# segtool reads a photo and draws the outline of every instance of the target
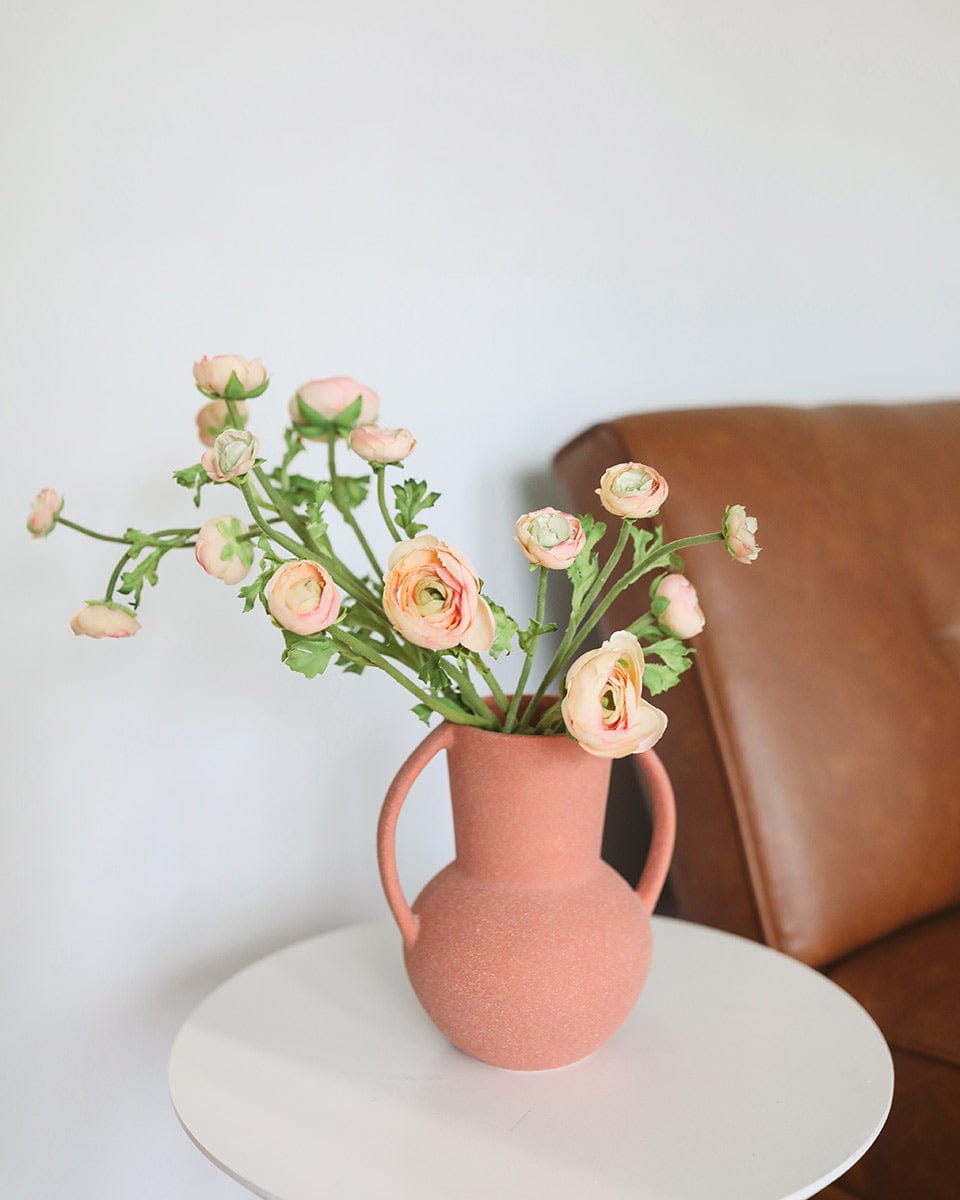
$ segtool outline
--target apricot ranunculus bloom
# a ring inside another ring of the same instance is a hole
[[[756,518],[747,514],[743,505],[738,504],[726,507],[722,525],[722,531],[727,549],[734,560],[745,563],[753,562],[760,553],[761,548],[756,541],[758,523]]]
[[[416,441],[411,432],[403,428],[387,428],[374,424],[366,424],[355,427],[349,434],[348,443],[350,448],[367,462],[383,464],[393,464],[405,460],[415,447]]]
[[[586,653],[576,660],[568,670],[565,683],[566,690],[561,709],[566,728],[585,751],[599,757],[618,758],[649,749],[660,739],[667,726],[667,715],[641,698],[644,657],[638,639],[626,630],[614,633],[600,648]]]
[[[705,619],[696,590],[683,574],[673,573],[663,577],[656,586],[654,597],[667,598],[667,606],[658,618],[660,625],[682,639],[690,638],[700,633],[705,625]]]
[[[312,440],[326,442],[327,435],[313,433],[304,427],[304,418],[298,403],[298,399],[319,416],[331,422],[359,397],[361,401],[360,413],[355,424],[360,425],[375,423],[379,415],[380,400],[377,392],[350,377],[337,376],[307,382],[300,387],[290,401],[289,411],[292,422],[301,428],[301,435]]]
[[[319,564],[311,560],[296,560],[282,564],[273,575],[266,591],[267,608],[279,625],[291,632],[307,636],[324,630],[336,621],[340,608],[340,594],[328,572]]]
[[[45,537],[50,533],[63,506],[63,501],[57,490],[50,488],[44,488],[32,502],[26,525],[29,532],[35,537]]]
[[[548,507],[521,516],[516,523],[516,540],[530,563],[552,569],[567,570],[577,557],[585,542],[585,537],[579,520],[570,514]]]
[[[628,462],[611,466],[604,472],[597,492],[605,509],[614,515],[626,518],[642,519],[655,516],[667,498],[669,489],[666,480],[653,468],[637,462]]]
[[[267,371],[260,359],[249,360],[238,355],[218,355],[211,358],[205,356],[193,365],[194,379],[200,390],[210,397],[224,397],[228,395],[228,390],[232,376],[236,375],[240,390],[234,394],[237,384],[230,391],[231,398],[240,399],[247,394],[258,393],[265,387],[267,380]]]
[[[93,638],[123,638],[133,636],[141,627],[132,611],[123,606],[105,602],[88,602],[86,606],[74,615],[70,622],[71,628],[76,635],[83,635]]]
[[[252,550],[239,550],[236,540],[248,533],[248,526],[232,515],[223,515],[210,519],[201,526],[196,537],[195,559],[205,572],[229,585],[233,585],[244,579],[251,568],[253,560]],[[224,553],[228,546],[231,548],[225,558]]]
[[[429,534],[396,544],[391,554],[384,582],[383,608],[390,622],[409,642],[430,650],[442,650],[461,645],[472,651],[487,651],[493,643],[495,632],[492,612],[481,596],[479,580],[469,560],[459,551]]]
[[[217,436],[212,447],[201,455],[201,464],[213,481],[221,483],[248,472],[254,467],[259,451],[259,440],[248,430],[236,430],[231,428],[225,430]]]

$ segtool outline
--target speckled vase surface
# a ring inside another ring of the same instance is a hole
[[[432,731],[404,764],[386,796],[378,831],[378,855],[384,891],[403,938],[406,969],[419,1001],[441,1032],[462,1051],[493,1066],[523,1070],[554,1068],[578,1061],[602,1045],[621,1026],[638,998],[649,969],[652,948],[649,918],[663,885],[673,848],[675,821],[672,788],[653,750],[639,756],[651,786],[655,830],[648,859],[636,891],[599,857],[611,762],[588,754],[566,736],[509,735],[445,723]],[[456,852],[455,860],[428,883],[411,908],[404,899],[397,875],[394,841],[400,807],[419,770],[441,749],[447,750]]]

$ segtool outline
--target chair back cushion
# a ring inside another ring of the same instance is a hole
[[[671,492],[659,518],[669,539],[719,528],[726,503],[741,503],[759,520],[760,557],[749,566],[734,562],[720,546],[703,546],[685,552],[686,573],[699,591],[708,624],[697,640],[697,667],[663,698],[672,722],[660,746],[677,788],[681,823],[673,885],[683,915],[752,934],[811,964],[821,965],[927,914],[960,902],[960,402],[895,405],[747,406],[634,415],[597,426],[559,453],[556,465],[575,501],[585,508],[604,466],[629,460],[651,464],[666,476]],[[636,615],[629,593],[611,611],[608,629],[625,627]]]

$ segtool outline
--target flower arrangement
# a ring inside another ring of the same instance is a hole
[[[735,562],[751,563],[759,554],[756,520],[740,505],[727,506],[719,530],[664,543],[661,527],[646,528],[668,497],[668,483],[655,468],[630,461],[606,469],[597,488],[603,508],[619,521],[618,537],[603,563],[597,549],[607,525],[549,507],[519,517],[514,538],[538,577],[535,615],[524,627],[486,594],[472,562],[458,549],[434,535],[420,518],[441,498],[422,481],[404,478],[387,489],[388,471],[400,471],[417,444],[410,430],[380,426],[378,393],[346,376],[313,380],[299,387],[290,401],[284,456],[269,469],[248,426],[248,402],[265,392],[270,380],[262,362],[223,354],[194,364],[194,379],[206,402],[196,417],[203,449],[199,462],[173,474],[177,483],[193,491],[196,507],[206,486],[233,488],[242,495],[250,523],[228,513],[197,526],[146,532],[131,527],[118,537],[91,530],[64,516],[64,502],[54,488],[39,492],[26,526],[39,539],[59,525],[125,547],[101,598],[89,601],[71,620],[73,632],[95,638],[125,638],[137,633],[143,589],[157,584],[160,562],[171,551],[191,548],[203,572],[233,587],[255,574],[239,591],[246,612],[260,604],[282,633],[286,666],[313,679],[332,663],[351,673],[382,669],[415,698],[414,713],[427,723],[435,713],[449,721],[507,733],[547,735],[566,731],[590,754],[612,758],[649,749],[666,728],[666,716],[641,694],[656,695],[675,685],[692,660],[687,640],[701,632],[705,622],[695,589],[684,576],[680,551],[707,542],[722,542]],[[614,600],[649,574],[649,595],[629,628],[616,632],[597,649],[577,653]],[[369,568],[359,575],[337,554],[326,517],[333,509],[356,540]],[[372,492],[391,548],[383,566],[356,515]],[[568,622],[562,631],[545,619],[549,577],[564,574],[571,586]],[[523,703],[540,638],[559,631],[559,644],[527,704]],[[292,469],[311,442],[326,444],[326,478],[315,478]],[[490,664],[518,648],[522,663],[509,695]],[[363,474],[344,474],[337,463],[338,448],[363,464]],[[543,700],[562,675],[561,699]]]

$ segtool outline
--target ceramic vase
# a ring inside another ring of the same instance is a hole
[[[566,736],[509,735],[446,722],[430,733],[402,766],[385,798],[378,829],[378,859],[385,894],[402,936],[406,970],[419,1001],[438,1029],[466,1054],[498,1067],[523,1070],[555,1068],[583,1059],[610,1038],[629,1015],[647,978],[652,952],[650,917],[666,877],[674,843],[675,813],[670,781],[653,750],[638,756],[650,784],[654,823],[652,845],[636,890],[599,857],[611,762],[588,754]],[[425,886],[411,907],[404,898],[397,875],[395,837],[397,819],[408,790],[427,762],[442,749],[447,752],[456,857]]]

